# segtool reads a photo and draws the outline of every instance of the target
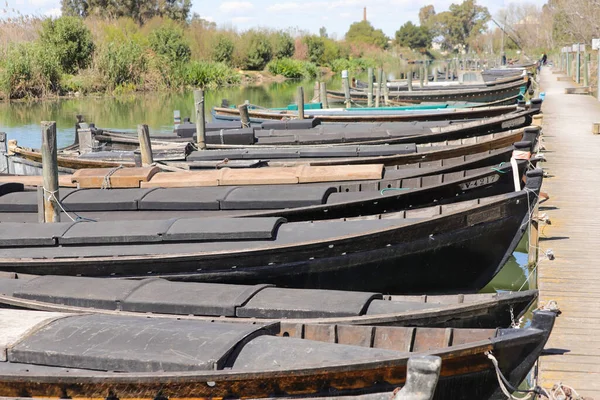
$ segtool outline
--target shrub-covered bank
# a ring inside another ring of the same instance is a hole
[[[121,93],[135,91],[177,90],[189,87],[212,87],[241,83],[244,70],[259,71],[288,78],[315,78],[322,66],[337,72],[346,69],[357,72],[395,60],[391,54],[376,46],[332,40],[328,37],[263,29],[255,29],[243,32],[219,29],[213,24],[198,18],[183,23],[156,17],[141,25],[128,18],[112,20],[72,17],[61,17],[57,19],[24,20],[21,25],[14,21],[0,23],[0,39],[0,98],[42,97],[75,93]]]

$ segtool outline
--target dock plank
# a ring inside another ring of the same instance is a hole
[[[553,261],[542,258],[538,268],[538,284],[540,291],[540,301],[556,300],[562,312],[556,323],[546,349],[555,354],[543,355],[539,363],[539,383],[548,389],[558,382],[571,386],[584,396],[600,398],[600,340],[596,339],[600,330],[600,295],[598,289],[600,282],[600,218],[595,216],[600,195],[600,136],[592,135],[592,124],[600,121],[600,104],[593,96],[581,96],[565,94],[565,88],[574,86],[569,81],[558,81],[546,67],[541,73],[541,89],[545,92],[543,129],[545,150],[547,161],[542,165],[550,177],[544,181],[543,189],[551,198],[540,207],[540,213],[548,214],[552,225],[541,226],[539,247],[543,251],[551,248],[556,257]]]

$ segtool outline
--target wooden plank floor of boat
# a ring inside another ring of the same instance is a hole
[[[543,167],[550,177],[544,181],[542,189],[550,195],[550,200],[540,206],[540,214],[547,213],[552,225],[540,225],[540,262],[538,268],[538,283],[540,291],[540,303],[555,300],[563,313],[558,319],[546,348],[555,354],[543,356],[540,360],[540,382],[546,389],[559,382],[571,386],[581,395],[599,399],[600,394],[600,300],[600,218],[598,211],[600,192],[600,135],[592,135],[592,124],[600,121],[600,103],[592,96],[564,94],[565,88],[574,86],[572,82],[558,81],[548,66],[541,73],[541,91],[545,92],[543,130],[547,161]],[[542,253],[551,248],[556,258],[551,262]]]

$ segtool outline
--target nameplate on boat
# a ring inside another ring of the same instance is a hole
[[[509,120],[502,123],[501,126],[502,129],[508,129],[512,128],[516,126],[520,126],[524,124],[526,122],[525,117],[520,117],[518,118]]]
[[[459,184],[460,188],[463,190],[468,190],[483,186],[494,183],[498,181],[500,177],[497,173],[493,175],[487,176],[482,178]]]

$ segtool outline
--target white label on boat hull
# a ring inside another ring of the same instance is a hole
[[[497,173],[493,175],[487,176],[486,177],[467,182],[459,184],[459,185],[462,190],[468,190],[487,185],[494,183],[498,181],[500,177]]]
[[[504,129],[510,129],[510,128],[524,124],[526,122],[525,117],[520,117],[518,118],[506,121],[501,124],[501,128]]]

